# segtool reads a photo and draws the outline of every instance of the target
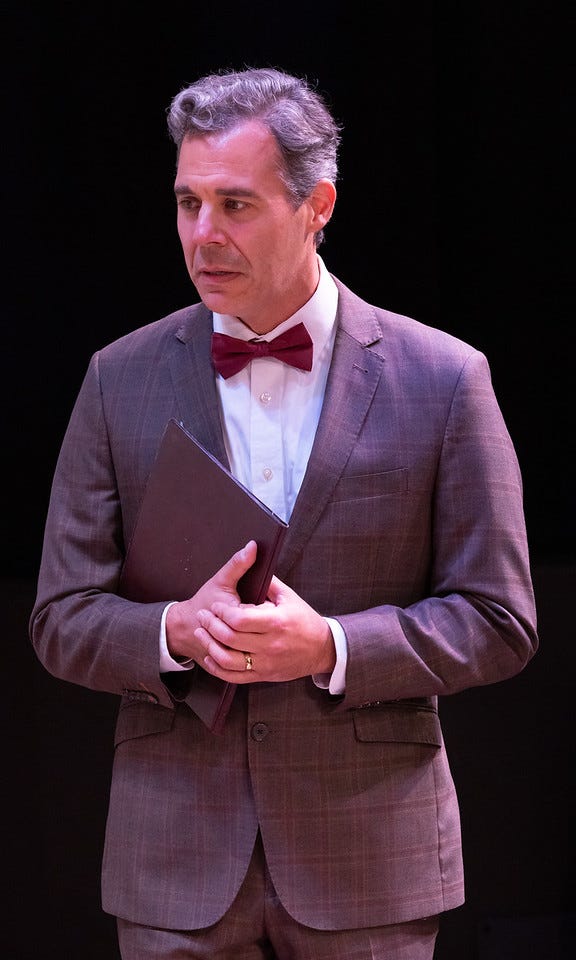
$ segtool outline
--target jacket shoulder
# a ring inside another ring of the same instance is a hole
[[[400,314],[365,301],[334,277],[339,293],[339,322],[343,331],[360,340],[366,346],[373,345],[386,359],[409,357],[414,361],[419,358],[426,363],[443,360],[461,365],[472,356],[483,357],[482,352],[469,343],[446,331],[406,315]]]
[[[177,310],[157,320],[133,329],[120,337],[104,346],[98,351],[101,362],[111,361],[135,355],[147,356],[154,354],[168,342],[175,338],[185,343],[193,337],[195,330],[201,325],[210,320],[211,314],[201,302]]]

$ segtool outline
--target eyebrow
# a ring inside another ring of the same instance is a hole
[[[226,188],[219,188],[215,190],[216,195],[226,197],[232,196],[237,197],[255,198],[259,196],[255,191],[242,187],[231,186]],[[185,184],[175,184],[174,191],[176,196],[187,195],[191,194],[195,196],[195,191]]]

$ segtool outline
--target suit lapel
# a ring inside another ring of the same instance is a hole
[[[212,328],[212,314],[201,304],[189,309],[177,334],[169,360],[171,376],[179,410],[183,424],[220,462],[229,467],[220,418],[219,405],[210,351]]]
[[[307,469],[290,519],[288,532],[279,559],[277,571],[279,578],[285,579],[313,532],[350,456],[368,412],[383,370],[384,358],[381,349],[382,332],[374,310],[336,280],[339,289],[338,328],[323,406]],[[201,303],[187,310],[170,351],[169,365],[178,408],[183,425],[213,454],[229,468],[220,418],[219,406],[210,351],[213,316]]]
[[[350,456],[368,412],[383,370],[384,357],[381,351],[382,332],[373,309],[336,280],[339,289],[338,328],[323,406],[307,469],[289,523],[289,528],[279,560],[277,571],[279,578],[284,579],[309,540]]]

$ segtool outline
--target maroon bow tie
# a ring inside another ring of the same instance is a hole
[[[217,371],[226,379],[240,371],[255,357],[274,357],[288,364],[303,370],[310,371],[312,367],[313,342],[304,324],[300,323],[270,341],[260,340],[251,340],[247,341],[219,333],[212,333],[212,360]]]

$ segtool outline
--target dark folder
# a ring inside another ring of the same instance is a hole
[[[167,425],[145,489],[134,532],[128,548],[120,580],[119,593],[128,599],[140,602],[183,600],[193,595],[231,556],[251,539],[256,541],[258,549],[255,563],[239,581],[237,588],[241,601],[256,604],[264,601],[288,525],[245,487],[176,420],[172,418]],[[210,730],[220,734],[237,685],[221,681],[196,665],[187,701]]]

